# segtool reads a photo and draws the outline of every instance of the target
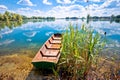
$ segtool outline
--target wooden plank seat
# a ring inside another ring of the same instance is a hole
[[[58,33],[54,34],[52,34],[56,37],[57,37],[61,38],[62,36],[62,34]]]
[[[61,46],[61,44],[50,44],[48,40],[45,45],[45,46],[47,49],[51,49],[56,50],[56,49],[60,50]]]
[[[57,57],[59,55],[60,51],[61,50],[55,49],[48,49],[45,45],[43,46],[42,47],[40,50],[41,55],[44,57]]]
[[[47,50],[47,51],[43,53],[41,50],[40,53],[41,53],[43,57],[57,57],[59,55],[60,51],[58,50]]]
[[[61,40],[54,40],[51,38],[48,40],[50,44],[61,44]]]
[[[33,60],[34,63],[34,61],[37,62],[41,62],[39,61],[45,62],[43,61],[48,62],[53,62],[57,63],[60,56],[60,55],[59,53],[57,57],[51,57],[45,56],[43,57],[40,52],[40,50],[36,55]]]
[[[61,40],[62,39],[62,35],[58,33],[56,34],[54,34],[51,38],[54,40]]]
[[[59,37],[53,35],[51,38],[54,40],[61,40],[63,38]]]

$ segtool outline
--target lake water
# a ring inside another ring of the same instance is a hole
[[[71,20],[67,21],[63,19],[59,19],[54,21],[33,22],[28,22],[19,26],[10,28],[6,26],[0,30],[0,55],[12,54],[17,53],[22,53],[26,51],[30,51],[35,54],[37,54],[36,53],[45,41],[49,38],[51,34],[58,32],[63,32],[67,27],[70,23],[74,25],[78,25],[79,29],[83,23],[86,23],[81,20]],[[111,24],[110,21],[92,21],[86,26],[88,26],[98,32],[102,35],[104,35],[104,32],[107,32],[106,38],[107,36],[107,43],[109,43],[105,46],[112,50],[115,50],[114,54],[115,53],[119,54],[120,52],[120,23],[112,22]]]

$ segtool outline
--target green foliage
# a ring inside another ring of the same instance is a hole
[[[3,14],[0,14],[0,30],[6,26],[10,28],[11,30],[14,26],[15,27],[22,24],[23,20],[21,15],[13,13],[11,13],[7,11]]]
[[[60,61],[58,65],[60,71],[61,66],[63,68],[65,73],[69,73],[69,75],[67,74],[64,75],[68,76],[72,76],[72,80],[77,80],[79,78],[85,79],[86,76],[90,69],[92,64],[96,61],[96,57],[98,56],[99,51],[103,48],[104,44],[105,43],[101,41],[101,35],[100,37],[99,33],[94,33],[94,31],[89,29],[84,26],[86,25],[82,25],[81,29],[79,30],[77,25],[74,29],[74,26],[70,24],[69,29],[67,29],[63,36],[62,44],[61,55]]]
[[[7,21],[9,22],[4,21],[2,22],[0,22],[0,30],[5,28],[6,26],[10,29],[12,29],[14,27],[21,26],[22,24],[22,22],[16,21]]]
[[[17,21],[22,22],[23,20],[21,15],[13,13],[11,13],[7,11],[3,14],[0,14],[0,21],[4,21],[8,22],[11,21]]]

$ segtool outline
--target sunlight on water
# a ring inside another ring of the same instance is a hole
[[[15,27],[11,29],[10,29],[7,27],[4,28],[0,30],[0,55],[8,54],[16,52],[18,52],[23,49],[29,50],[34,49],[35,52],[38,51],[38,50],[41,46],[53,33],[60,32],[64,31],[70,23],[76,26],[77,25],[78,25],[80,29],[80,26],[84,23],[86,23],[81,21],[83,20],[73,20],[75,21],[71,20],[69,21],[63,20],[54,20],[56,21],[46,22],[48,21],[42,22],[28,22],[24,24],[20,25],[22,26]],[[108,41],[106,47],[117,49],[119,49],[120,47],[120,23],[114,23],[116,22],[111,23],[108,21],[92,21],[89,23],[89,27],[96,30],[98,32],[102,35],[104,35],[104,32],[108,33],[107,34],[106,36]]]

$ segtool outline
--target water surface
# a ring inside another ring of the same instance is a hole
[[[53,33],[62,32],[65,30],[70,23],[74,25],[78,25],[79,29],[84,22],[84,24],[86,23],[81,20],[69,20],[67,21],[63,19],[57,19],[59,20],[52,21],[46,22],[48,21],[38,22],[28,22],[19,26],[14,27],[10,28],[7,26],[3,27],[0,31],[0,55],[12,54],[17,53],[23,53],[23,51],[29,50],[33,52],[35,54],[42,45]],[[107,32],[107,36],[106,34],[107,39],[107,43],[106,47],[110,48],[108,49],[116,50],[116,51],[119,55],[120,49],[119,51],[120,45],[120,23],[112,22],[111,24],[110,21],[90,21],[89,26],[91,28],[98,32],[102,35],[104,35],[104,32]]]

